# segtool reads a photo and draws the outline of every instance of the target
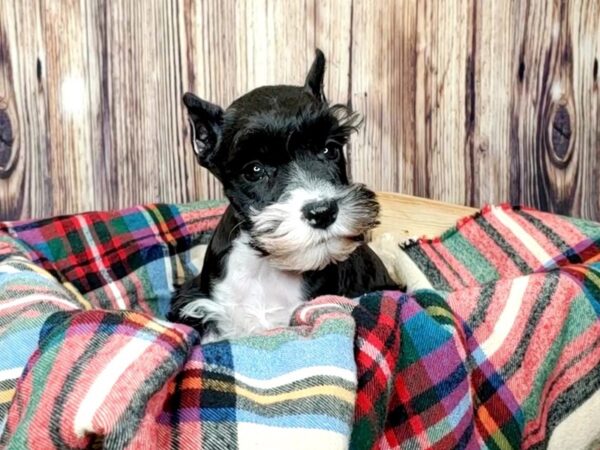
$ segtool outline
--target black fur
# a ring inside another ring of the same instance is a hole
[[[191,325],[201,331],[209,325],[197,319],[180,316],[180,309],[193,298],[211,297],[211,287],[223,277],[232,243],[242,231],[253,234],[251,214],[279,201],[293,176],[294,167],[298,167],[315,177],[339,186],[349,186],[343,148],[358,125],[358,117],[342,105],[328,105],[323,90],[325,58],[319,49],[304,86],[267,86],[256,89],[234,101],[226,111],[189,93],[183,97],[192,126],[192,141],[199,163],[211,171],[222,183],[230,204],[216,230],[207,250],[201,275],[187,282],[176,291],[171,307],[169,319]],[[354,297],[369,291],[398,288],[379,259],[367,245],[363,244],[345,261],[331,264],[321,270],[303,272],[304,286],[307,300],[319,295],[330,294]],[[360,185],[353,193],[373,214],[373,218],[365,219],[367,229],[373,227],[379,207],[371,191]],[[269,253],[253,241],[253,246],[267,258]],[[364,235],[357,235],[355,239],[364,239]],[[261,170],[255,171],[257,163]]]

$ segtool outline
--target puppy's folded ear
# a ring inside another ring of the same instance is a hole
[[[193,149],[198,161],[202,166],[210,169],[212,165],[211,163],[212,153],[216,146],[221,133],[223,121],[223,111],[221,107],[201,99],[195,95],[188,92],[183,97],[183,102],[188,111],[188,119],[191,129],[191,138]]]
[[[320,49],[316,49],[314,60],[305,81],[304,89],[315,97],[319,101],[325,103],[327,102],[323,88],[323,83],[325,68],[325,57],[323,53]]]

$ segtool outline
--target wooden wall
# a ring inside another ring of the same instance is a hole
[[[194,163],[180,97],[187,89],[223,106],[255,86],[271,83],[301,84],[317,45],[328,55],[327,94],[332,101],[347,103],[365,115],[365,125],[348,150],[352,176],[379,190],[395,191],[476,206],[489,202],[521,202],[549,210],[600,220],[600,0],[539,1],[418,0],[110,0],[0,0],[0,219],[12,219],[96,209],[116,208],[143,202],[181,202],[222,195],[215,181]]]

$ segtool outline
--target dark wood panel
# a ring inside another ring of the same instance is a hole
[[[598,174],[600,152],[598,104],[598,81],[593,79],[593,66],[600,48],[600,7],[597,1],[574,1],[570,2],[535,2],[520,6],[518,12],[522,29],[515,53],[517,58],[513,65],[516,78],[513,88],[511,119],[511,172],[510,197],[513,202],[523,202],[551,211],[600,218],[600,201],[598,195]]]

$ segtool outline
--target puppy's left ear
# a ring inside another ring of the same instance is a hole
[[[201,99],[195,95],[188,92],[183,97],[183,102],[188,111],[188,118],[191,128],[191,137],[193,149],[197,159],[202,166],[211,169],[212,167],[211,161],[212,155],[221,134],[223,119],[223,111],[221,107]]]
[[[327,103],[323,88],[323,83],[325,68],[325,57],[323,53],[320,49],[316,49],[314,60],[305,81],[304,89],[315,97],[319,101],[323,103]]]

